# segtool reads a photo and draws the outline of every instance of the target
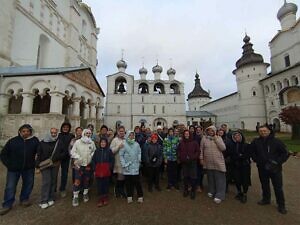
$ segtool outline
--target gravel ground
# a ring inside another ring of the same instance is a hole
[[[126,201],[121,199],[114,199],[111,194],[110,204],[106,207],[100,208],[96,207],[97,198],[95,188],[92,189],[90,196],[91,200],[87,203],[81,203],[79,207],[73,208],[71,204],[71,185],[68,186],[68,196],[63,199],[58,198],[54,206],[45,210],[38,208],[41,175],[37,174],[34,188],[31,200],[34,204],[27,208],[23,208],[16,203],[11,212],[4,216],[0,217],[0,224],[10,225],[45,225],[49,224],[62,225],[71,225],[84,224],[88,225],[99,224],[109,225],[114,224],[120,225],[149,224],[154,225],[158,224],[171,225],[193,225],[198,224],[215,225],[235,225],[239,224],[248,225],[256,225],[260,224],[269,225],[293,225],[300,224],[300,196],[298,192],[300,185],[299,173],[300,169],[300,160],[295,158],[290,158],[284,167],[284,187],[288,211],[288,215],[281,215],[277,211],[273,193],[272,194],[272,204],[267,206],[260,206],[255,203],[260,199],[260,187],[256,168],[253,163],[252,170],[252,186],[249,191],[248,196],[248,202],[244,205],[234,199],[235,194],[235,190],[234,186],[230,186],[229,191],[224,202],[218,205],[206,196],[206,192],[197,194],[196,200],[192,200],[182,197],[182,193],[174,190],[169,192],[165,190],[159,193],[158,192],[148,193],[144,183],[145,201],[142,205],[135,202],[131,205],[127,205]],[[0,193],[3,195],[5,183],[5,169],[1,164],[0,169]],[[161,186],[166,187],[165,180],[163,180]]]

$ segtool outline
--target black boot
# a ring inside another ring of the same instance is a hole
[[[247,195],[245,192],[243,195],[242,193],[241,200],[240,198],[241,203],[246,203],[247,201]]]
[[[243,195],[240,191],[235,197],[236,200],[240,200],[240,202]]]
[[[287,210],[286,210],[285,206],[278,206],[278,212],[282,214],[287,214]]]

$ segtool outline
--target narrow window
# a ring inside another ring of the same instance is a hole
[[[118,105],[117,108],[117,113],[120,114],[120,105]]]
[[[284,57],[285,65],[287,67],[291,66],[290,65],[290,59],[289,55],[288,55]]]

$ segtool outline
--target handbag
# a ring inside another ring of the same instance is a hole
[[[53,151],[50,158],[47,159],[40,162],[39,165],[39,169],[42,170],[46,169],[50,167],[53,167],[54,165],[53,161],[52,160],[52,159],[57,148],[58,143],[59,141],[56,142],[56,143]]]

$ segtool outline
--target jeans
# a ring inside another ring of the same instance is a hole
[[[32,191],[34,183],[34,169],[30,169],[28,170],[13,172],[11,171],[7,171],[6,184],[4,195],[4,200],[2,204],[2,207],[6,208],[10,208],[12,207],[15,200],[16,188],[20,177],[22,177],[22,187],[19,199],[20,199],[20,203],[21,202],[29,200],[30,195]]]

